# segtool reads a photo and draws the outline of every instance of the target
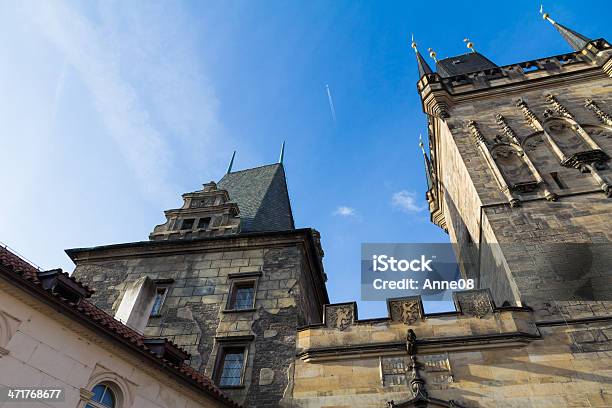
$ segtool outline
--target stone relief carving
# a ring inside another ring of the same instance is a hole
[[[442,387],[454,381],[454,377],[452,372],[448,352],[443,354],[427,355],[422,355],[423,371],[428,373],[428,380],[431,385],[439,387]]]
[[[433,384],[429,378],[427,382],[421,375],[421,371],[427,371],[425,364],[421,363],[416,355],[406,358],[407,372],[406,376],[409,377],[408,385],[412,394],[410,399],[397,403],[392,400],[387,402],[388,408],[423,407],[435,406],[439,407],[456,408],[464,408],[462,405],[453,400],[442,400],[430,396],[428,391],[427,386]]]
[[[407,385],[407,370],[409,366],[409,361],[408,357],[382,357],[381,361],[382,379],[383,387]]]
[[[412,298],[393,300],[389,300],[389,306],[391,318],[393,321],[397,321],[406,324],[412,324],[423,317],[423,312],[420,299],[415,297],[416,298]]]
[[[326,314],[325,318],[326,326],[332,328],[337,328],[341,330],[345,330],[348,327],[354,323],[354,309],[353,304],[348,304],[344,305],[338,305],[326,306]]]
[[[457,309],[467,316],[472,316],[482,318],[488,314],[493,312],[493,305],[488,291],[484,290],[477,290],[473,291],[459,292],[454,293]]]

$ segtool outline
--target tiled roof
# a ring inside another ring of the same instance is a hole
[[[218,187],[229,192],[230,200],[237,203],[240,211],[241,225],[241,232],[283,231],[295,228],[290,203],[284,169],[282,164],[279,163],[245,170],[228,173],[218,182]]]
[[[5,247],[0,246],[0,265],[10,269],[14,272],[20,274],[24,279],[30,280],[34,282],[38,282],[38,274],[39,270],[35,267],[18,256],[14,254]]]
[[[71,303],[43,288],[37,276],[39,270],[4,247],[0,247],[0,272],[8,272],[15,278],[24,280],[40,289],[56,302],[75,311],[83,318],[117,338],[130,342],[142,353],[151,357],[153,361],[171,370],[178,376],[182,377],[210,395],[223,402],[229,407],[239,408],[241,406],[224,395],[209,378],[185,364],[177,366],[158,356],[145,345],[143,336],[83,298],[78,304]]]

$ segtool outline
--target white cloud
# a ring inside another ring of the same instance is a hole
[[[347,206],[338,206],[336,210],[335,210],[333,214],[336,215],[346,217],[353,217],[357,215],[355,209]]]
[[[198,63],[191,58],[194,53],[183,44],[186,38],[179,38],[179,32],[165,32],[166,10],[159,8],[139,9],[133,12],[110,8],[101,3],[87,14],[61,1],[48,1],[23,7],[23,11],[41,33],[63,55],[64,61],[56,89],[53,117],[64,85],[66,64],[72,67],[89,91],[100,118],[136,183],[149,198],[156,200],[172,191],[172,170],[181,164],[175,156],[184,157],[183,152],[177,152],[177,145],[189,152],[203,141],[209,142],[218,129],[217,116],[218,101],[212,89],[196,67]],[[181,138],[193,138],[185,144],[177,143]]]
[[[424,205],[419,205],[416,199],[416,195],[414,192],[410,192],[406,190],[402,190],[393,194],[391,201],[392,205],[402,211],[408,213],[415,212],[419,212],[425,209],[427,207]]]

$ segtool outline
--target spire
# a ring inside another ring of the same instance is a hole
[[[226,173],[228,174],[231,173],[232,167],[234,162],[235,154],[236,156],[236,151],[234,150]]]
[[[411,47],[415,50],[417,62],[419,75],[419,78],[423,77],[426,74],[430,74],[434,72],[431,69],[418,50],[417,45],[418,44],[414,41],[414,37],[412,34]]]
[[[580,51],[592,40],[558,23],[550,17],[549,13],[544,12],[542,4],[540,10],[540,14],[542,14],[543,19],[547,20],[558,30],[561,35],[565,40],[575,51]]]
[[[432,184],[431,169],[431,164],[429,158],[426,153],[424,147],[421,134],[419,136],[419,145],[422,151],[424,158],[426,173],[427,182],[428,186],[428,191],[432,189],[433,183]]]
[[[282,144],[280,153],[278,162],[279,164],[283,164],[284,155],[285,145],[285,141],[283,141]]]

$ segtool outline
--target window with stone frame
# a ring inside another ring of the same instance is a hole
[[[190,219],[186,219],[182,220],[181,227],[180,229],[183,230],[190,230],[192,229],[195,222],[195,219],[191,218]]]
[[[245,280],[241,279],[232,281],[226,309],[231,311],[250,310],[254,309],[255,303],[256,283],[257,283],[256,279],[251,279]]]
[[[215,368],[214,377],[215,383],[222,388],[235,388],[244,386],[244,377],[248,352],[248,344],[220,344]]]
[[[211,217],[203,217],[198,220],[197,229],[202,229],[207,230],[211,222]]]
[[[153,304],[150,315],[152,317],[157,317],[161,315],[161,310],[167,294],[168,292],[168,287],[158,287],[156,290],[154,303]]]

